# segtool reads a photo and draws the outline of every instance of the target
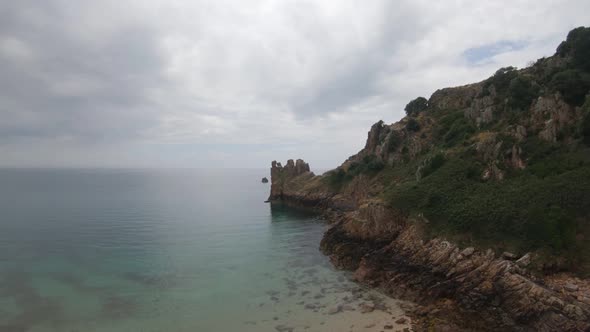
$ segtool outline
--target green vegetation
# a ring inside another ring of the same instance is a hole
[[[583,104],[586,95],[590,89],[590,74],[584,73],[578,70],[572,69],[568,69],[554,75],[550,83],[550,87],[555,90],[560,92],[566,102],[576,106]]]
[[[426,177],[431,174],[438,169],[444,164],[446,160],[444,154],[439,152],[435,154],[435,155],[431,157],[426,159],[421,170],[421,178]]]
[[[563,57],[567,56],[571,56],[573,66],[582,70],[590,71],[590,28],[584,27],[579,27],[572,30],[568,33],[567,39],[558,46],[557,50],[557,54]]]
[[[433,167],[431,173],[419,181],[408,181],[388,189],[386,196],[392,206],[408,213],[423,213],[432,223],[434,233],[469,233],[477,239],[512,243],[523,250],[542,248],[551,248],[556,254],[575,249],[576,219],[590,213],[590,151],[581,151],[572,155],[558,151],[552,152],[548,166],[545,160],[539,160],[528,169],[501,182],[492,181],[484,182],[476,174],[481,174],[484,166],[466,153],[457,155],[442,162],[437,162],[438,168]],[[567,158],[577,160],[573,162]]]
[[[514,67],[505,67],[500,69],[490,78],[485,83],[482,92],[482,97],[491,94],[491,88],[495,89],[496,94],[495,103],[502,103],[506,101],[506,106],[512,110],[527,110],[533,100],[539,96],[541,88],[539,84],[530,76],[523,75]]]
[[[362,158],[360,162],[352,162],[346,171],[340,167],[328,173],[325,178],[328,185],[333,189],[340,190],[343,185],[351,180],[355,177],[362,174],[362,175],[373,176],[383,169],[385,167],[385,163],[374,155],[367,155]]]
[[[492,246],[502,250],[526,251],[535,250],[567,260],[577,272],[590,274],[590,171],[590,28],[579,28],[572,31],[557,53],[564,58],[553,57],[537,61],[534,66],[520,71],[513,67],[502,68],[483,83],[482,92],[476,99],[494,94],[494,110],[488,123],[476,125],[470,109],[437,108],[428,111],[428,101],[422,97],[412,100],[405,108],[407,115],[405,129],[391,129],[386,146],[388,158],[394,157],[395,165],[386,168],[380,157],[368,156],[329,173],[326,180],[333,189],[339,190],[356,176],[365,175],[367,181],[383,189],[382,198],[393,208],[409,216],[422,214],[429,222],[426,230],[433,235],[445,235],[474,242],[470,245]],[[564,101],[577,108],[569,114],[533,114],[530,106],[538,96],[550,97],[559,92]],[[557,142],[549,142],[540,138],[540,131],[548,129],[556,131]],[[457,98],[464,98],[471,86],[459,88]],[[452,99],[449,105],[469,105],[469,103],[454,103]],[[453,98],[452,88],[447,96]]]
[[[511,109],[520,110],[527,110],[531,104],[533,100],[539,96],[540,86],[529,77],[521,75],[518,75],[511,80],[508,87],[508,105]]]
[[[565,101],[575,106],[579,106],[583,104],[586,96],[590,90],[590,28],[580,27],[569,32],[566,41],[562,42],[557,49],[557,54],[562,57],[570,59],[568,66],[564,70],[554,73],[549,84],[552,89],[561,93]]]
[[[387,142],[388,151],[391,152],[395,151],[400,145],[402,141],[402,137],[400,137],[398,133],[394,131],[389,134],[388,143]]]
[[[410,118],[407,123],[406,126],[406,128],[408,131],[415,132],[419,131],[421,127],[420,126],[418,122],[418,121],[413,118]]]
[[[338,167],[338,168],[329,172],[324,176],[325,182],[332,190],[339,191],[342,187],[344,183],[348,180],[345,171],[340,167]]]
[[[405,108],[405,111],[408,116],[415,116],[427,109],[428,105],[428,101],[426,98],[422,97],[418,97],[407,104]]]
[[[462,111],[453,111],[448,114],[441,117],[436,123],[434,130],[434,137],[437,142],[443,141],[445,147],[451,147],[457,145],[458,143],[466,141],[477,130],[473,123],[467,119]]]
[[[483,87],[483,95],[481,96],[486,96],[490,94],[490,89],[492,85],[496,92],[497,96],[497,101],[501,101],[500,96],[506,95],[510,83],[518,74],[517,69],[511,66],[509,67],[504,67],[497,70],[493,76],[486,81]]]

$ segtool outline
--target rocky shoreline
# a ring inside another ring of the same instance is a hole
[[[323,213],[330,225],[321,242],[321,249],[338,268],[354,271],[354,278],[358,282],[382,289],[388,294],[403,299],[415,301],[419,306],[408,311],[415,331],[590,331],[590,282],[567,275],[542,277],[534,276],[527,268],[531,260],[531,253],[519,258],[506,255],[499,257],[490,249],[461,248],[455,244],[440,238],[427,239],[421,231],[429,221],[423,218],[410,218],[390,209],[377,199],[364,195],[341,193],[336,194],[317,184],[322,178],[311,173],[307,164],[301,160],[294,162],[290,160],[284,167],[274,161],[271,170],[271,202],[315,209]]]
[[[321,176],[314,175],[302,159],[284,164],[272,162],[270,202],[315,209],[324,214],[330,226],[321,242],[321,249],[337,267],[353,271],[358,282],[381,288],[395,297],[411,300],[422,305],[411,312],[413,328],[420,331],[590,331],[590,172],[590,83],[577,78],[590,74],[587,54],[590,37],[590,28],[580,27],[571,31],[553,56],[540,59],[524,69],[502,67],[487,80],[467,85],[437,90],[429,98],[417,97],[405,106],[407,116],[390,125],[380,121],[371,126],[363,149],[343,162],[339,167]]]

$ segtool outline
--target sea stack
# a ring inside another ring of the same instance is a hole
[[[271,167],[271,192],[269,197],[269,201],[280,200],[283,198],[285,188],[293,179],[298,178],[303,175],[307,175],[309,177],[313,177],[314,175],[310,170],[309,164],[305,162],[301,159],[297,159],[295,163],[291,158],[284,167],[280,162],[273,161]]]

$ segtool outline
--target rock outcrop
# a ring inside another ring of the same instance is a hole
[[[295,163],[292,159],[287,161],[285,166],[283,167],[280,162],[273,161],[271,168],[271,192],[268,200],[273,200],[282,199],[286,190],[293,186],[288,186],[288,184],[298,177],[310,172],[309,165],[299,158]]]
[[[379,213],[389,220],[376,220],[371,217],[366,219],[367,229],[353,230],[350,225],[352,216],[343,217],[327,231],[320,246],[336,266],[355,271],[354,276],[357,281],[380,287],[393,295],[412,299],[426,307],[435,303],[433,313],[426,312],[422,320],[417,319],[419,330],[427,330],[430,323],[437,320],[442,322],[450,316],[458,316],[459,325],[468,330],[497,331],[585,331],[590,329],[590,301],[583,296],[576,297],[562,293],[563,283],[550,288],[544,281],[533,276],[523,267],[522,261],[531,259],[529,253],[517,261],[495,257],[493,250],[481,251],[471,248],[461,248],[451,242],[438,238],[425,240],[420,231],[420,223],[409,223],[402,218],[392,225],[392,215]],[[449,301],[452,305],[436,306],[442,299]],[[370,229],[388,225],[386,230]]]
[[[310,166],[301,159],[294,161],[290,158],[284,167],[280,162],[273,161],[271,165],[271,189],[268,201],[275,202],[284,202],[289,204],[310,207],[314,207],[332,196],[322,190],[316,192],[312,188],[320,186],[314,186],[316,180],[320,181],[320,177],[316,177],[314,173],[310,171]]]

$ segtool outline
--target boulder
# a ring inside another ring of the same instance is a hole
[[[530,253],[528,253],[526,254],[516,261],[516,264],[521,267],[527,267],[531,262],[531,257]]]

